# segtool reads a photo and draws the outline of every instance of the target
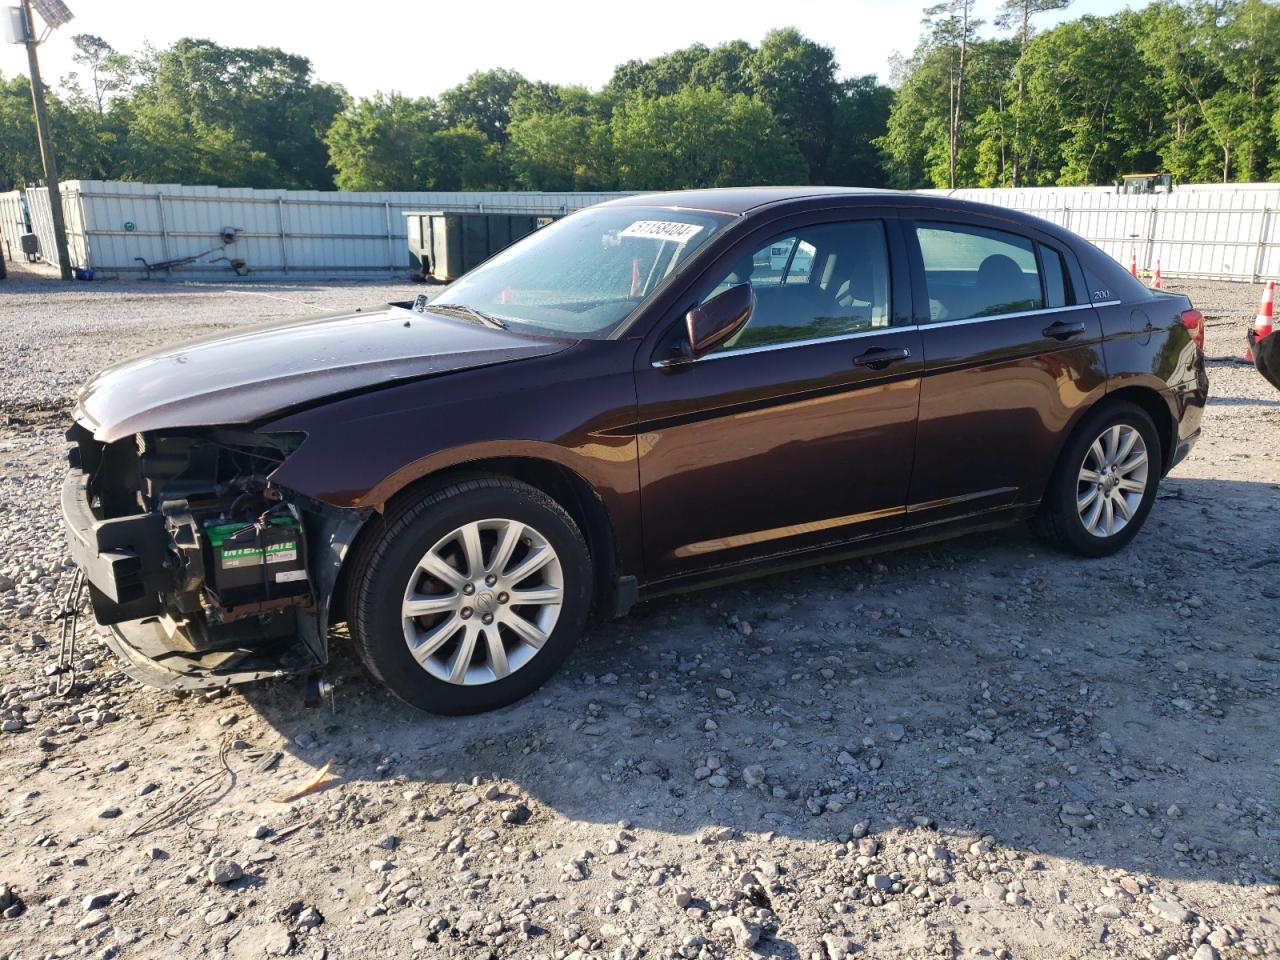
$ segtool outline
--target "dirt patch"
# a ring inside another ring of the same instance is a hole
[[[337,286],[270,289],[285,300],[182,289],[137,299],[130,291],[47,300],[38,330],[7,300],[0,304],[0,341],[18,376],[0,388],[8,424],[0,427],[0,877],[0,956],[370,956],[693,958],[758,955],[828,960],[850,957],[1231,957],[1280,955],[1280,734],[1275,723],[1280,685],[1274,614],[1280,565],[1280,396],[1237,358],[1259,291],[1246,285],[1196,284],[1189,292],[1209,317],[1212,394],[1202,443],[1164,484],[1146,529],[1121,556],[1091,563],[1050,553],[1020,528],[641,605],[629,619],[597,626],[560,676],[527,701],[483,718],[443,719],[410,712],[371,681],[338,640],[335,708],[304,709],[297,683],[262,684],[229,693],[182,697],[141,688],[123,678],[93,639],[76,652],[81,683],[70,697],[50,693],[58,583],[67,579],[56,519],[64,411],[83,376],[139,347],[282,313],[413,293]],[[281,803],[331,760],[339,782],[294,802]]]

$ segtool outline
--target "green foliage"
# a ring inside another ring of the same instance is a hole
[[[391,191],[493,189],[497,186],[498,170],[495,147],[482,133],[470,127],[446,126],[438,105],[429,98],[412,99],[399,94],[379,94],[351,105],[336,117],[327,134],[330,161],[336,171],[335,182],[338,189],[354,191]]]
[[[73,36],[75,69],[47,99],[62,176],[269,187],[363,190],[482,189],[582,190],[683,188],[702,185],[801,182],[900,186],[1018,186],[1109,183],[1129,172],[1168,170],[1181,181],[1280,179],[1280,4],[1275,0],[1157,0],[1140,10],[1074,18],[1042,30],[1044,14],[1064,8],[1070,0],[1000,0],[990,30],[974,17],[974,0],[942,0],[925,10],[923,38],[910,57],[894,57],[892,89],[870,76],[843,77],[830,48],[792,28],[770,31],[756,47],[740,39],[714,46],[699,44],[619,65],[602,91],[531,81],[508,69],[480,70],[434,99],[382,93],[353,102],[342,89],[315,79],[309,60],[274,48],[231,48],[195,38],[128,56],[93,34]],[[0,80],[0,189],[42,177],[26,79]]]
[[[619,185],[622,189],[667,189],[796,182],[804,179],[806,161],[767,106],[741,93],[730,95],[689,85],[674,94],[651,98],[636,95],[619,105],[612,118],[612,140]]]
[[[356,102],[336,117],[326,135],[330,161],[336,172],[334,179],[338,189],[350,191],[408,191],[421,189],[426,177],[424,166],[427,140],[441,127],[438,108],[430,98],[412,99],[395,93],[387,95],[380,94]]]
[[[532,112],[512,122],[508,150],[510,166],[517,187],[521,189],[550,191],[599,190],[613,189],[615,181],[610,127],[608,122],[598,117],[563,108],[558,110]]]
[[[427,143],[423,159],[426,175],[425,183],[419,189],[451,191],[466,190],[490,190],[498,188],[500,166],[497,150],[484,134],[470,127],[454,126],[432,133]]]
[[[46,94],[53,144],[62,169],[73,171],[72,176],[102,177],[110,167],[115,145],[115,134],[108,123],[94,112],[69,104],[51,92]],[[30,84],[25,76],[6,80],[0,75],[0,190],[42,180],[44,176],[37,144]]]
[[[758,93],[757,53],[747,42],[739,40],[725,43],[711,49],[706,54],[691,65],[688,76],[688,83],[729,94],[743,93],[749,95]]]
[[[873,74],[844,81],[834,107],[832,122],[831,145],[827,163],[827,182],[833,184],[876,187],[888,185],[877,141],[886,128],[893,100],[893,93],[889,88],[879,84]]]
[[[1023,131],[1020,144],[1023,185],[1053,184],[1082,185],[1110,182],[1127,172],[1148,170],[1160,164],[1149,134],[1161,126],[1160,102],[1138,49],[1142,25],[1131,13],[1105,18],[1086,17],[1064,24],[1032,40],[1025,55],[1026,93],[1020,116]]]
[[[205,40],[184,39],[145,61],[127,106],[126,137],[130,148],[122,162],[122,174],[129,179],[259,187],[320,188],[331,185],[323,137],[347,98],[340,88],[312,81],[310,61],[273,48],[226,48]]]
[[[743,41],[734,41],[710,48],[699,43],[646,61],[633,60],[618,66],[604,93],[617,102],[638,96],[649,99],[671,96],[693,86],[733,96],[739,94],[754,98],[767,107],[806,160],[805,179],[814,182],[829,181],[828,158],[833,143],[835,114],[846,99],[844,86],[837,80],[837,67],[831,50],[803,36],[792,27],[768,33],[758,49]],[[842,176],[861,167],[848,165],[841,157],[838,165]],[[850,104],[845,104],[845,123],[848,130]]]
[[[616,68],[613,77],[604,91],[616,100],[627,99],[637,95],[647,98],[655,98],[674,94],[690,84],[695,67],[709,56],[711,51],[704,44],[695,44],[689,47],[659,56],[647,61],[634,60],[625,62]]]
[[[79,34],[72,37],[72,42],[77,51],[71,59],[87,73],[83,85],[78,71],[63,79],[63,85],[72,95],[70,99],[92,106],[100,115],[105,113],[110,102],[129,88],[136,74],[137,66],[132,58],[118,52],[102,38],[92,34]]]
[[[0,76],[0,189],[8,189],[13,185],[22,185],[42,176],[35,129],[30,85],[25,76],[6,81]]]
[[[877,143],[882,150],[889,182],[896,187],[947,186],[951,110],[950,93],[951,58],[948,51],[936,48],[920,50],[906,66],[904,79],[896,93],[884,134]]]
[[[1140,11],[1069,20],[1037,35],[1032,28],[1034,15],[1064,6],[1057,0],[1008,0],[996,22],[1013,30],[1013,37],[975,40],[960,115],[955,183],[960,186],[1107,184],[1130,172],[1168,170],[1181,182],[1252,180],[1280,174],[1280,6],[1266,0],[1221,0],[1214,2],[1159,0]],[[899,186],[946,186],[951,178],[942,163],[948,152],[955,73],[954,30],[946,43],[923,43],[900,72],[901,82],[881,144],[890,181]]]
[[[1142,11],[1144,33],[1140,42],[1144,58],[1156,71],[1165,100],[1168,132],[1161,145],[1161,158],[1180,178],[1204,180],[1251,180],[1263,175],[1276,155],[1276,141],[1266,122],[1277,103],[1276,85],[1280,37],[1280,8],[1262,0],[1238,0],[1224,4],[1191,3],[1182,5],[1163,0]]]
[[[825,180],[839,85],[836,80],[836,64],[831,50],[805,37],[793,28],[770,31],[765,37],[755,57],[752,73],[756,96],[773,111],[807,161],[809,177],[818,183]]]
[[[440,108],[445,121],[449,127],[469,127],[479,131],[494,142],[505,143],[512,101],[527,82],[518,72],[502,69],[473,72],[463,83],[444,92],[440,97]]]

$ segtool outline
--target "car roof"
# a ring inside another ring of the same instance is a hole
[[[609,201],[609,206],[653,206],[710,211],[738,215],[779,202],[830,196],[893,195],[909,196],[903,192],[873,188],[815,186],[759,186],[698,189],[637,194]]]
[[[972,214],[999,219],[1055,236],[1063,242],[1078,247],[1081,238],[1052,221],[1014,208],[964,199],[943,194],[867,187],[817,186],[760,186],[699,189],[634,194],[612,200],[600,206],[639,206],[706,211],[742,216],[792,203],[798,203],[810,208],[827,200],[861,201],[878,205]]]
[[[836,206],[881,205],[915,210],[922,215],[970,214],[1036,231],[1075,251],[1091,290],[1107,289],[1108,294],[1135,300],[1150,296],[1151,292],[1117,262],[1087,241],[1054,222],[1016,209],[962,199],[941,194],[859,187],[807,186],[762,186],[684,190],[631,195],[615,199],[600,206],[641,206],[714,212],[743,217],[769,209],[774,211],[795,204],[798,210],[826,206],[825,200]]]
[[[800,203],[809,207],[822,204],[823,200],[858,201],[895,206],[964,212],[998,218],[1053,234],[1068,242],[1077,238],[1052,222],[1015,209],[948,196],[942,194],[864,187],[818,186],[759,186],[699,189],[635,194],[611,200],[601,206],[641,206],[714,212],[743,216],[792,203]]]

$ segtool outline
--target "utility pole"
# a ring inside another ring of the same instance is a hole
[[[39,69],[37,52],[38,42],[32,8],[31,0],[21,0],[26,23],[25,43],[28,56],[31,88],[37,133],[43,169],[48,190],[56,250],[62,280],[71,280],[72,274],[66,238],[65,223],[59,185],[56,161],[53,151],[43,83]]]

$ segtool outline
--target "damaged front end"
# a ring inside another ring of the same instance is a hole
[[[366,516],[362,511],[335,509],[273,484],[272,473],[305,438],[300,434],[264,434],[231,428],[138,434],[109,443],[100,442],[79,422],[68,431],[70,466],[62,494],[62,511],[72,558],[84,572],[96,621],[110,628],[109,644],[122,659],[124,672],[143,683],[167,688],[198,689],[301,673],[326,664],[330,601],[344,554]]]

